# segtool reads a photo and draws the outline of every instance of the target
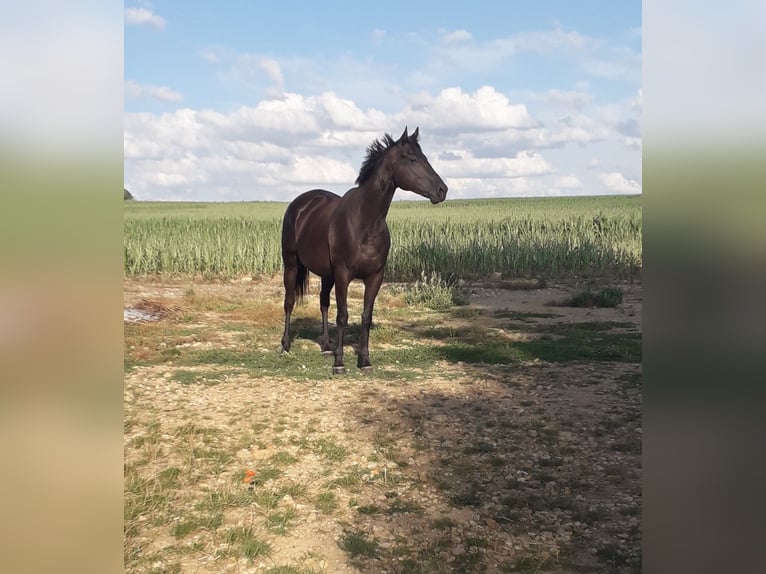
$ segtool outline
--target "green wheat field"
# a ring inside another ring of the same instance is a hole
[[[394,201],[387,217],[393,241],[386,273],[387,281],[413,281],[425,273],[437,272],[445,276],[473,280],[500,277],[506,279],[530,277],[604,277],[618,279],[640,279],[642,264],[642,196],[600,196],[555,198],[449,200],[435,207],[424,201]],[[207,277],[269,276],[281,271],[280,239],[282,218],[287,202],[192,203],[184,202],[149,202],[127,201],[124,213],[124,269],[126,276],[161,275],[187,275]]]

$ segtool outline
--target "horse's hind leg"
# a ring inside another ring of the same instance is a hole
[[[291,343],[290,338],[289,327],[291,314],[294,308],[296,296],[296,281],[298,273],[298,263],[297,254],[283,254],[284,268],[284,285],[285,289],[284,308],[285,317],[284,324],[284,332],[281,340],[282,352],[289,352]]]
[[[347,277],[347,273],[339,273],[336,268],[335,283],[335,291],[337,310],[336,324],[337,330],[337,339],[335,353],[335,358],[333,368],[333,374],[341,374],[345,373],[343,343],[344,329],[347,327],[348,317],[347,296],[350,279]]]
[[[321,350],[323,354],[332,354],[334,350],[330,347],[328,323],[328,314],[330,302],[330,293],[334,285],[334,277],[322,277],[321,280],[320,303],[320,308],[322,319],[322,335],[320,340]]]

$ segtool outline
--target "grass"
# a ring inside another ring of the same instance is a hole
[[[251,562],[257,558],[267,556],[271,553],[272,549],[271,545],[256,536],[254,530],[249,527],[236,527],[227,531],[224,537],[224,541],[227,545],[226,550],[219,550],[218,556],[241,556],[246,558]]]
[[[565,311],[542,313],[451,306],[437,311],[425,298],[409,305],[405,291],[382,290],[371,340],[372,375],[355,372],[353,345],[358,342],[358,323],[350,326],[347,342],[347,376],[332,377],[332,361],[318,352],[319,314],[313,303],[296,309],[299,325],[290,356],[276,353],[282,320],[278,301],[240,301],[229,295],[215,296],[206,288],[188,289],[176,306],[179,314],[156,323],[125,326],[126,391],[124,511],[126,568],[132,571],[178,571],[189,560],[215,558],[222,571],[246,560],[257,570],[277,574],[312,574],[329,571],[322,551],[315,557],[283,554],[305,527],[323,533],[318,545],[336,544],[359,571],[434,572],[484,572],[505,548],[500,539],[551,528],[547,518],[580,521],[595,533],[605,534],[613,513],[607,505],[590,506],[572,496],[610,497],[592,490],[596,481],[604,482],[612,492],[630,492],[629,483],[641,474],[631,463],[641,454],[640,411],[608,411],[593,419],[556,420],[546,409],[555,396],[573,385],[589,386],[593,381],[567,375],[582,362],[614,384],[603,392],[612,404],[629,395],[640,394],[642,375],[628,365],[641,362],[641,334],[634,322],[562,322]],[[635,552],[587,538],[601,569],[628,572],[635,566]],[[534,572],[561,566],[557,555],[543,547],[504,564],[499,571]],[[596,440],[603,472],[592,473],[593,461],[582,459],[582,437]],[[640,499],[618,504],[614,512],[626,519],[640,520]],[[498,412],[485,390],[518,398],[512,407]],[[342,417],[327,412],[326,393],[341,397]],[[216,408],[196,409],[211,397],[225,397]],[[247,468],[256,472],[252,489],[242,481]],[[351,300],[351,317],[360,315],[359,296]],[[440,396],[432,382],[453,390]],[[443,421],[429,415],[435,407],[446,417]],[[519,471],[527,472],[527,483],[513,478]],[[286,393],[264,393],[275,384]],[[175,543],[164,547],[154,541],[169,540]],[[538,379],[548,386],[535,391]],[[278,312],[260,313],[272,305]]]
[[[313,441],[312,448],[315,452],[327,460],[334,462],[339,462],[345,459],[348,455],[348,450],[331,438],[324,438]]]
[[[294,509],[289,508],[283,510],[271,512],[267,515],[265,526],[268,531],[281,535],[285,535],[291,523],[296,517],[296,513]]]
[[[282,566],[276,566],[265,570],[264,574],[321,574],[319,570],[316,570],[312,568],[304,568],[288,565]]]
[[[642,362],[642,337],[640,333],[606,333],[607,329],[620,327],[622,323],[614,323],[599,325],[588,323],[573,323],[544,329],[545,336],[529,341],[522,341],[515,344],[516,349],[527,356],[550,362],[586,361]]]
[[[201,513],[193,515],[174,524],[171,530],[171,534],[177,538],[181,538],[186,536],[201,529],[213,531],[223,524],[223,513],[219,512]]]
[[[329,514],[338,508],[337,496],[332,491],[325,491],[316,496],[315,505],[322,513]]]

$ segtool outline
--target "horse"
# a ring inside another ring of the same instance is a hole
[[[366,373],[373,369],[369,359],[369,337],[375,300],[382,283],[390,246],[390,236],[386,219],[396,189],[400,188],[428,198],[433,205],[445,201],[448,187],[428,161],[419,144],[419,127],[409,136],[406,128],[396,142],[387,132],[382,140],[375,140],[368,147],[354,187],[341,196],[323,189],[313,189],[298,196],[287,207],[283,221],[281,246],[284,269],[284,331],[281,341],[283,354],[290,351],[290,319],[296,299],[302,299],[309,286],[309,271],[321,277],[320,306],[322,321],[321,350],[324,355],[334,354],[333,374],[345,374],[343,337],[348,321],[347,295],[349,283],[356,278],[364,282],[364,302],[357,367]],[[337,342],[334,351],[330,345],[328,322],[330,294],[335,286]]]

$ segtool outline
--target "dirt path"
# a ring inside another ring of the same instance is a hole
[[[160,320],[126,326],[125,429],[126,487],[126,565],[134,572],[371,572],[640,572],[641,361],[596,359],[550,360],[548,352],[576,335],[598,348],[626,334],[640,333],[641,287],[623,284],[624,302],[615,309],[572,309],[547,305],[573,292],[565,287],[525,290],[475,287],[469,305],[441,314],[402,306],[400,295],[382,293],[379,324],[370,337],[376,376],[329,377],[330,360],[315,357],[316,300],[302,310],[308,326],[289,359],[276,355],[281,318],[279,281],[203,283],[125,281],[125,306],[154,310]],[[352,310],[360,306],[361,289],[352,289]],[[248,469],[256,472],[252,488],[242,481]],[[578,324],[599,328],[571,331]]]

